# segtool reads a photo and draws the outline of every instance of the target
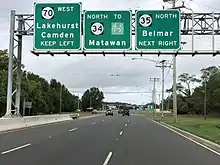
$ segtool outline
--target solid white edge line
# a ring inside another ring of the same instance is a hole
[[[148,118],[146,119],[150,120],[155,123],[161,125],[161,126],[166,128],[170,130],[183,137],[196,144],[214,153],[220,156],[220,153],[202,144],[184,135],[172,129],[171,128],[164,125],[160,123],[154,121]]]
[[[75,129],[70,129],[69,132],[71,132],[77,130],[79,128],[73,128]]]
[[[29,146],[32,144],[30,143],[23,145],[9,150],[2,152],[1,153],[2,155],[5,154],[18,150]]]
[[[110,151],[103,164],[103,165],[107,165],[112,156],[113,153],[111,152]]]
[[[123,133],[123,131],[121,131],[120,134],[121,136]]]

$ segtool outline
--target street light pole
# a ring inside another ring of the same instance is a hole
[[[177,90],[176,75],[176,57],[177,56],[173,55],[173,109],[174,117],[174,121],[177,122],[177,95],[176,90]]]

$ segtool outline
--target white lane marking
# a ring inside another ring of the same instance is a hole
[[[103,164],[103,165],[107,165],[112,156],[113,153],[111,152],[110,151]]]
[[[121,136],[123,133],[123,131],[121,131],[120,134]]]
[[[30,143],[23,145],[9,150],[5,151],[1,153],[2,155],[5,154],[18,150],[29,146],[32,144]]]
[[[103,122],[105,121],[103,120],[102,120]]]
[[[96,122],[91,123],[94,124],[96,124]]]
[[[75,129],[70,129],[69,132],[71,132],[77,130],[79,128],[73,128]]]
[[[49,136],[48,139],[49,137],[49,139],[53,137]]]
[[[125,128],[127,125],[128,124],[125,124]]]
[[[166,128],[183,137],[196,144],[214,153],[220,156],[220,153],[202,144],[184,135],[166,126],[160,123],[154,121],[148,118],[146,119],[150,120],[155,123],[161,125],[161,126]]]
[[[116,139],[117,142],[119,139]]]

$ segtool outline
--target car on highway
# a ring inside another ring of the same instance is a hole
[[[105,112],[106,116],[110,115],[113,116],[113,111],[111,110],[106,110],[106,114]]]
[[[130,114],[129,110],[125,109],[122,111],[122,116],[126,116],[124,115],[130,116]]]
[[[98,112],[95,108],[92,112],[92,114],[98,114]]]
[[[122,109],[118,110],[118,114],[122,114],[122,110],[120,110]]]

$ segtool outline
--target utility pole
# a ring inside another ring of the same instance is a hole
[[[207,112],[206,104],[207,100],[206,102],[207,98],[207,86],[206,77],[204,80],[204,88],[205,86],[204,95],[204,117],[205,121],[207,119],[206,110]]]
[[[150,78],[150,82],[151,81],[154,83],[153,88],[152,96],[152,100],[154,104],[154,114],[156,117],[156,105],[155,101],[156,97],[156,82],[160,81],[159,80],[159,78],[153,77],[155,78]]]
[[[165,68],[170,67],[171,67],[169,64],[169,67],[166,63],[165,65],[166,60],[162,60],[160,63],[162,64],[160,65],[156,65],[156,67],[158,67],[162,69],[162,103],[161,107],[162,115],[162,119],[164,116],[163,112],[164,110],[164,72]]]
[[[80,103],[79,92],[78,95],[78,111],[80,108]]]
[[[160,94],[158,94],[159,98],[159,108],[161,111],[160,100]]]
[[[60,102],[59,113],[63,112],[62,111],[62,85],[60,83]]]

